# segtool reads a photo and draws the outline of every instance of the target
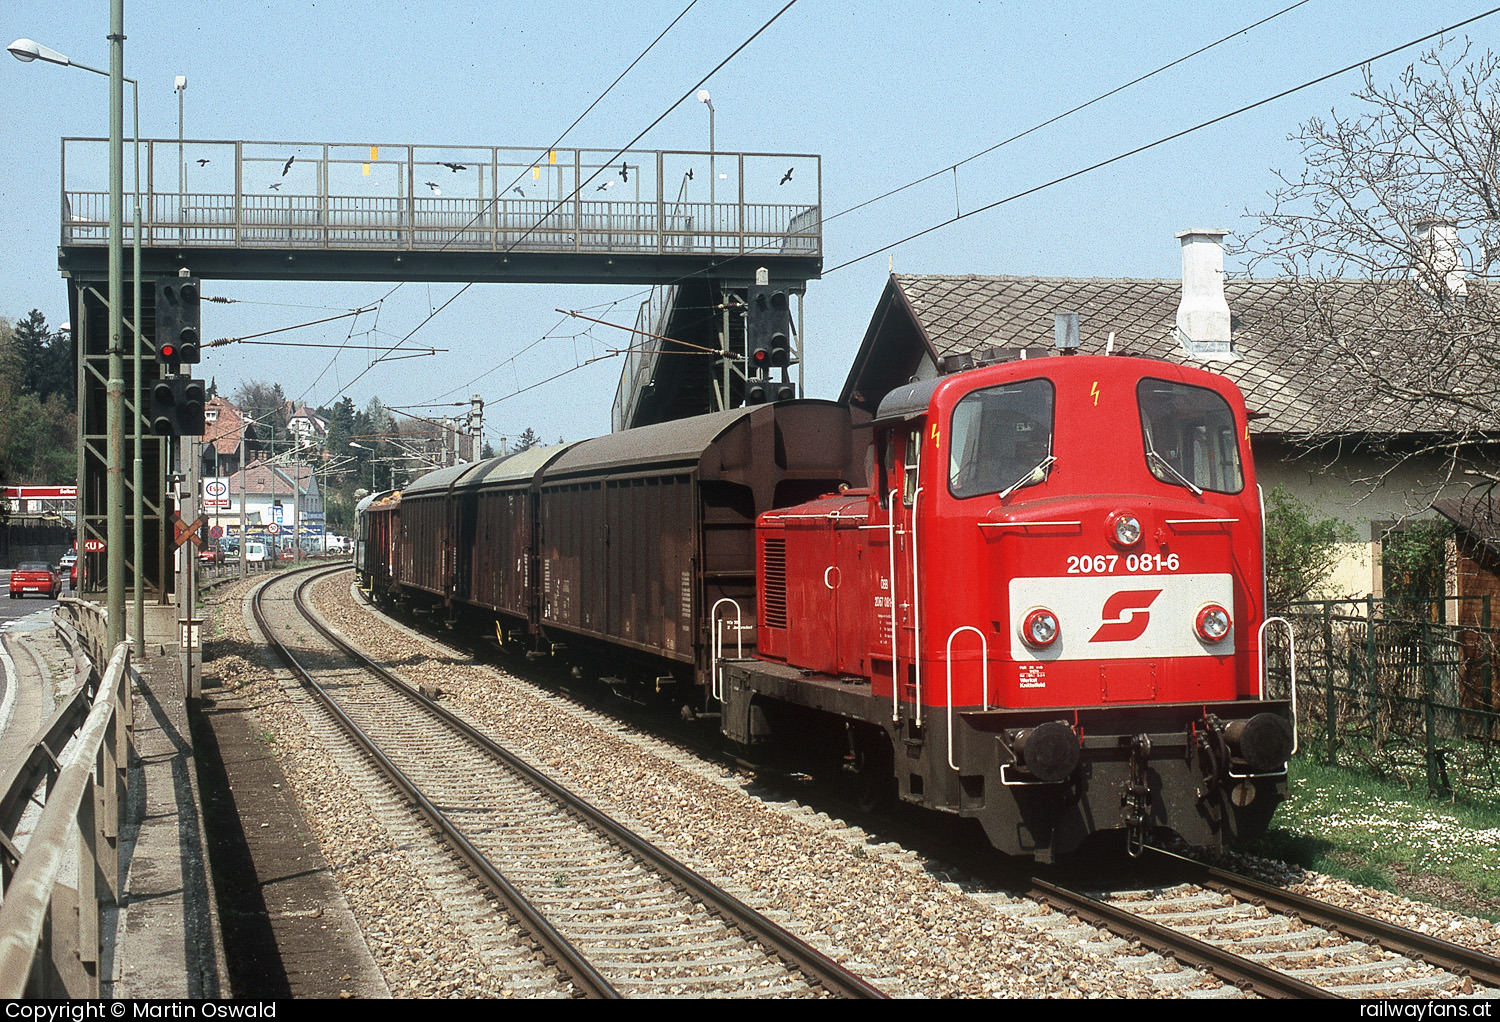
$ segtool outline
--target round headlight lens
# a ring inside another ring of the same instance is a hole
[[[1132,515],[1123,513],[1115,516],[1114,525],[1114,537],[1117,543],[1123,546],[1131,546],[1140,540],[1142,531],[1139,519]]]
[[[1022,625],[1022,638],[1029,645],[1039,648],[1047,647],[1055,641],[1059,632],[1059,624],[1055,614],[1045,609],[1035,609],[1028,613]]]
[[[1199,610],[1196,621],[1196,631],[1201,638],[1208,642],[1219,642],[1228,635],[1232,623],[1228,610],[1216,604],[1210,604]]]

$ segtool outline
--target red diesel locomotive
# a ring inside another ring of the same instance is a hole
[[[395,516],[389,561],[373,543],[362,572],[369,583],[388,575],[390,593],[495,620],[503,635],[549,652],[595,650],[698,710],[718,712],[724,734],[747,747],[772,742],[826,752],[872,799],[883,794],[979,820],[997,849],[1051,860],[1099,833],[1118,832],[1137,850],[1155,830],[1174,832],[1194,846],[1222,846],[1261,833],[1285,791],[1286,761],[1295,748],[1292,705],[1266,696],[1262,513],[1249,452],[1246,409],[1236,388],[1218,375],[1169,363],[1116,356],[1061,356],[1007,362],[912,384],[887,395],[872,423],[851,425],[843,408],[802,401],[731,411],[528,454],[522,472],[505,473],[505,461],[433,473],[395,499],[372,504],[366,517]],[[526,595],[503,606],[463,588],[490,558],[485,535],[506,535],[504,565]],[[466,495],[463,478],[505,477],[515,499],[484,505],[482,482]],[[417,542],[448,568],[418,580]],[[594,601],[586,620],[558,610]],[[419,530],[400,524],[423,501]]]

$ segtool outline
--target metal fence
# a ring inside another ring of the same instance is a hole
[[[622,155],[586,150],[539,150],[505,147],[362,146],[318,143],[141,139],[146,172],[126,192],[140,191],[143,247],[401,250],[412,251],[743,255],[747,254],[819,256],[822,250],[821,161],[816,155],[677,151],[628,151]],[[107,164],[104,138],[63,138],[62,246],[102,246],[108,242],[108,191],[99,169]],[[724,181],[715,193],[708,188],[710,163]],[[127,215],[125,244],[130,245],[133,228]],[[802,173],[795,181],[783,168],[790,165]]]
[[[93,670],[74,696],[56,711],[36,743],[0,777],[0,877],[3,881],[3,899],[0,903],[0,998],[98,998],[103,968],[108,917],[120,900],[120,828],[126,799],[132,723],[129,646],[123,643],[115,650],[102,676]],[[87,646],[96,622],[75,620],[80,645]],[[83,601],[66,601],[78,606],[64,609],[63,616],[91,613]],[[28,809],[42,804],[39,816]]]
[[[1291,605],[1284,614],[1294,623],[1298,667],[1299,723],[1304,747],[1327,763],[1362,768],[1433,795],[1500,804],[1500,688],[1494,676],[1498,628],[1491,626],[1489,598],[1429,600],[1427,616],[1411,600],[1309,601]]]

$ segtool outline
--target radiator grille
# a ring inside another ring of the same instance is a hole
[[[764,609],[766,626],[770,628],[786,629],[787,625],[787,591],[785,539],[768,537],[765,541],[764,584]]]

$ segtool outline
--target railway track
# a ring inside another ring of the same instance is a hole
[[[343,641],[317,618],[303,599],[307,586],[342,567],[297,573],[268,581],[254,594],[253,613],[270,646],[501,903],[578,994],[599,997],[660,996],[882,996],[881,992],[530,767]],[[271,589],[290,595],[300,621],[273,625],[264,608]],[[344,661],[342,669],[312,668],[303,662],[333,656]],[[306,641],[308,627],[320,635],[321,651]]]
[[[990,868],[969,869],[1031,904],[1045,904],[1162,954],[1194,972],[1208,974],[1250,995],[1297,998],[1475,996],[1500,996],[1500,959],[1177,857],[1170,856],[1169,882],[1148,889],[1092,895],[1035,880],[1027,888],[1022,877],[995,878]],[[1163,973],[1163,993],[1193,986]],[[1083,941],[1095,953],[1109,953],[1109,945]],[[425,640],[457,652],[457,647],[429,635]],[[953,849],[948,849],[933,853],[945,860]],[[1029,919],[1025,910],[1006,914]],[[1134,961],[1139,952],[1119,952]]]
[[[1031,897],[1216,976],[1242,989],[1269,997],[1358,998],[1500,997],[1500,959],[1415,931],[1154,849],[1153,854],[1170,859],[1175,881],[1171,886],[1105,894],[1087,893],[1034,879]]]

